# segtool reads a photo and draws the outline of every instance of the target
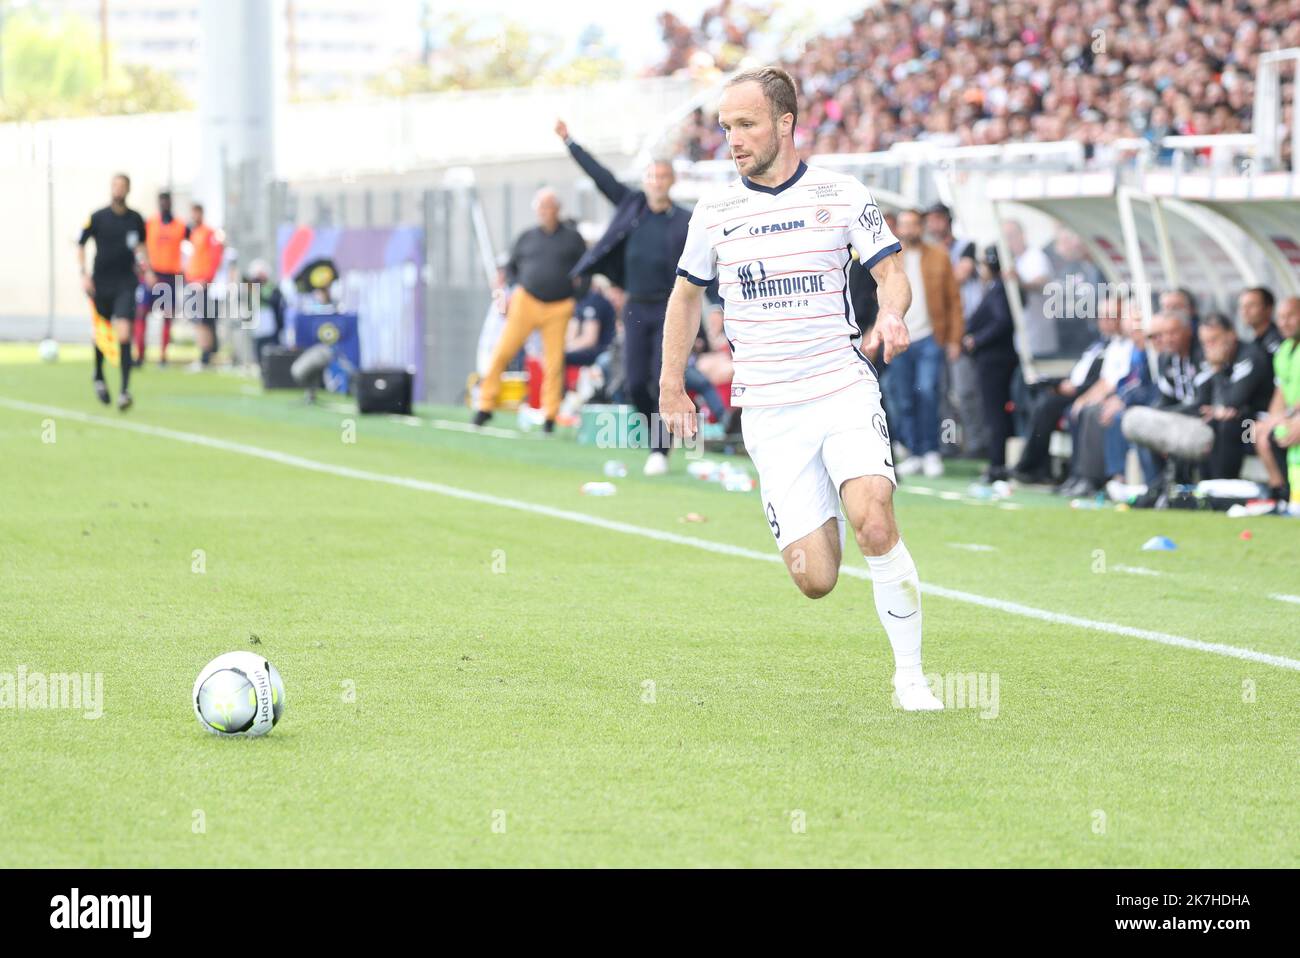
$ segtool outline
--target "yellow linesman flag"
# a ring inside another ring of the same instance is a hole
[[[112,365],[116,366],[120,365],[120,353],[112,325],[109,321],[99,315],[92,301],[91,308],[93,323],[94,343]]]

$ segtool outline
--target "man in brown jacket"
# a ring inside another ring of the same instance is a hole
[[[909,458],[896,465],[897,475],[912,475],[923,471],[928,478],[943,475],[943,466],[939,451],[939,405],[943,363],[957,358],[964,329],[962,305],[959,290],[948,253],[939,247],[922,241],[923,226],[921,212],[909,209],[898,214],[896,233],[902,245],[904,265],[912,290],[912,304],[904,318],[912,345],[889,365],[884,380],[893,435],[909,450]]]

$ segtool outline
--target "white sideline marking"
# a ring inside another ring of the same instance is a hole
[[[1271,594],[1269,598],[1276,600],[1296,604],[1300,604],[1300,596],[1283,594]]]
[[[1163,574],[1159,571],[1144,567],[1116,564],[1111,566],[1112,569],[1119,572],[1143,576],[1159,576]]]
[[[914,494],[932,496],[937,496],[938,492],[936,490],[926,487],[915,486],[910,484],[901,484],[897,486],[897,491]]]
[[[938,497],[948,501],[953,501],[972,506],[988,506],[995,505],[999,508],[1010,511],[1024,508],[1021,504],[1001,501],[994,499],[979,499],[965,495],[959,492],[938,490],[932,487],[918,486],[909,482],[896,486],[897,491],[905,493]]]
[[[433,428],[492,436],[499,438],[516,439],[524,438],[525,434],[515,431],[486,425],[482,426],[475,426],[471,423],[438,419],[430,421]]]
[[[947,544],[953,548],[974,552],[988,553],[997,551],[996,548],[990,545],[970,543],[961,543],[951,542]]]
[[[308,459],[303,457],[212,437],[118,419],[110,419],[69,410],[0,397],[0,405],[14,410],[61,417],[244,455],[315,472],[439,494],[450,498],[507,508],[735,557],[782,564],[780,555],[653,529],[591,515],[412,478],[382,474]],[[1044,610],[1014,602],[996,599],[922,582],[923,591],[931,595],[1041,621],[1123,636],[1300,671],[1300,660],[1227,645]],[[844,565],[840,573],[869,581],[868,568]]]

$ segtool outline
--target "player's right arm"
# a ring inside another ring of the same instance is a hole
[[[93,237],[93,217],[87,220],[79,237],[77,248],[78,267],[82,282],[83,288],[87,295],[93,297],[95,290],[92,276],[87,271],[86,266],[85,245],[88,240]]]
[[[694,436],[697,428],[695,404],[686,393],[684,378],[687,362],[699,330],[703,289],[688,277],[678,276],[666,308],[663,337],[660,385],[660,415],[670,433],[687,438]]]
[[[677,277],[665,312],[660,383],[660,414],[669,431],[684,438],[693,437],[696,432],[696,408],[686,393],[684,382],[685,369],[699,331],[704,290],[717,280],[717,256],[704,221],[705,202],[696,205],[689,222],[686,241],[677,268]]]

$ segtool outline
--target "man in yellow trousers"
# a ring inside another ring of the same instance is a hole
[[[534,196],[533,205],[539,225],[522,233],[516,241],[506,268],[506,281],[514,286],[507,308],[505,325],[480,388],[478,409],[473,420],[479,427],[492,418],[503,370],[535,329],[540,329],[543,347],[544,378],[542,400],[546,432],[552,432],[563,395],[565,375],[564,360],[565,333],[574,310],[575,286],[569,274],[586,250],[586,245],[576,228],[561,221],[559,199],[553,190],[544,187]]]

